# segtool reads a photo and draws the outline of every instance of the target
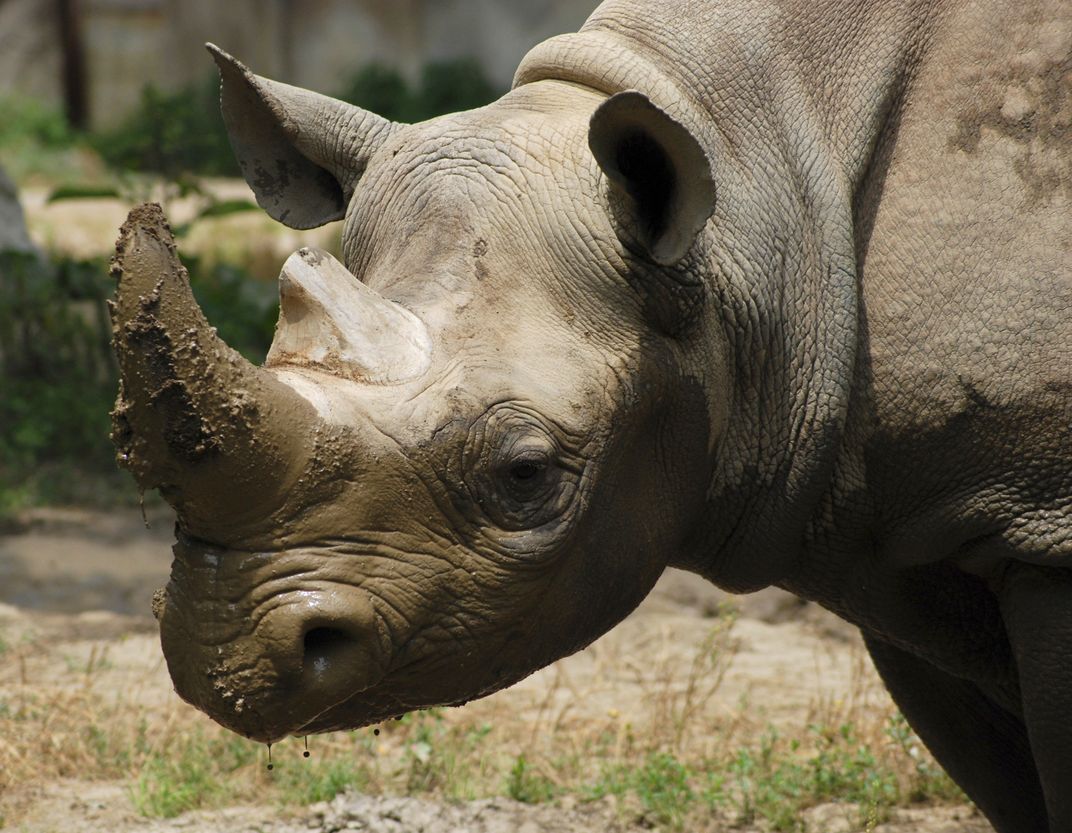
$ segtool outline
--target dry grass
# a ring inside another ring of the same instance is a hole
[[[923,800],[963,800],[889,706],[874,703],[872,675],[861,652],[856,659],[852,686],[838,697],[816,698],[805,721],[794,728],[773,729],[745,702],[729,705],[718,696],[735,651],[734,615],[726,610],[683,655],[678,634],[657,632],[643,654],[596,646],[586,667],[560,662],[520,688],[456,710],[417,713],[378,729],[310,738],[311,758],[303,760],[301,740],[275,746],[273,772],[265,771],[266,751],[225,731],[172,696],[157,652],[146,636],[119,643],[59,643],[38,639],[7,641],[0,656],[0,818],[17,819],[34,786],[61,778],[120,780],[127,784],[134,807],[147,816],[172,816],[190,809],[254,801],[296,805],[329,799],[344,789],[462,799],[505,794],[524,802],[610,800],[625,818],[637,817],[662,829],[712,830],[713,820],[755,822],[777,830],[799,830],[801,814],[812,805],[836,800],[853,804],[865,830],[897,805]],[[628,710],[607,692],[628,690]]]

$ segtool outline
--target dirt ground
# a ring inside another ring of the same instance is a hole
[[[166,581],[170,558],[171,522],[166,513],[155,512],[147,529],[137,512],[52,511],[35,511],[22,527],[0,538],[0,632],[9,643],[27,634],[48,637],[49,655],[89,664],[106,655],[105,684],[142,700],[174,700],[148,609],[152,591]],[[503,798],[456,804],[411,798],[372,797],[349,793],[286,817],[273,807],[241,807],[189,813],[168,821],[148,820],[135,813],[128,790],[121,783],[93,780],[63,780],[33,786],[25,795],[0,797],[21,807],[15,828],[28,833],[77,830],[95,833],[137,831],[262,831],[266,833],[353,830],[381,833],[521,833],[637,830],[606,802],[526,805]],[[818,709],[837,710],[848,691],[867,708],[886,708],[887,699],[853,630],[829,614],[776,591],[735,599],[741,614],[733,629],[735,652],[711,703],[715,710],[754,709],[757,724],[792,725],[806,721]],[[538,673],[513,688],[465,708],[501,708],[504,703],[523,720],[536,709],[627,718],[643,690],[663,676],[682,672],[690,651],[707,635],[724,595],[695,576],[671,570],[632,617],[587,650]],[[876,829],[882,833],[982,833],[991,829],[971,807],[958,806],[902,810]],[[807,829],[827,833],[859,829],[844,806],[824,805],[808,810]],[[49,659],[42,657],[29,673],[44,686],[49,678]],[[0,657],[0,691],[20,672]]]

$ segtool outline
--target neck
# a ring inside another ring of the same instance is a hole
[[[783,5],[785,12],[777,21],[770,35],[785,55],[820,122],[854,194],[858,192],[874,171],[876,155],[885,140],[894,138],[905,92],[910,88],[941,13],[940,3],[896,0],[872,0],[841,2],[826,0],[792,0]]]
[[[709,327],[726,327],[737,381],[729,429],[721,441],[706,514],[676,564],[702,573],[723,586],[747,592],[786,579],[806,556],[806,542],[838,476],[837,461],[847,441],[844,430],[854,388],[858,327],[856,256],[860,232],[854,210],[859,193],[882,176],[873,161],[891,133],[934,21],[921,2],[786,0],[779,5],[730,0],[721,2],[608,0],[580,31],[539,45],[521,64],[515,84],[555,77],[608,92],[638,88],[697,135],[712,159],[719,197],[706,237],[705,267],[712,290]]]

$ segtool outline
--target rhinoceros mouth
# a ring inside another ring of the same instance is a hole
[[[450,707],[461,706],[506,687],[526,676],[526,672],[495,680],[486,684],[472,679],[465,680],[469,686],[457,687],[433,693],[428,688],[428,677],[421,676],[421,696],[410,696],[406,693],[411,686],[397,684],[392,676],[385,677],[382,683],[368,690],[356,693],[351,697],[327,709],[308,722],[289,730],[288,734],[295,736],[340,731],[349,731],[384,723],[412,712],[443,706]]]

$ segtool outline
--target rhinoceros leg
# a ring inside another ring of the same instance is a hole
[[[1072,573],[1066,569],[1040,567],[1016,562],[1006,570],[1000,595],[1001,607],[1018,669],[1027,729],[1046,799],[1051,831],[1072,831]]]
[[[864,633],[865,642],[877,668],[893,698],[910,724],[941,764],[987,817],[999,833],[1043,833],[1047,830],[1046,809],[1026,730],[1020,719],[997,705],[973,682],[952,676],[921,659]]]

